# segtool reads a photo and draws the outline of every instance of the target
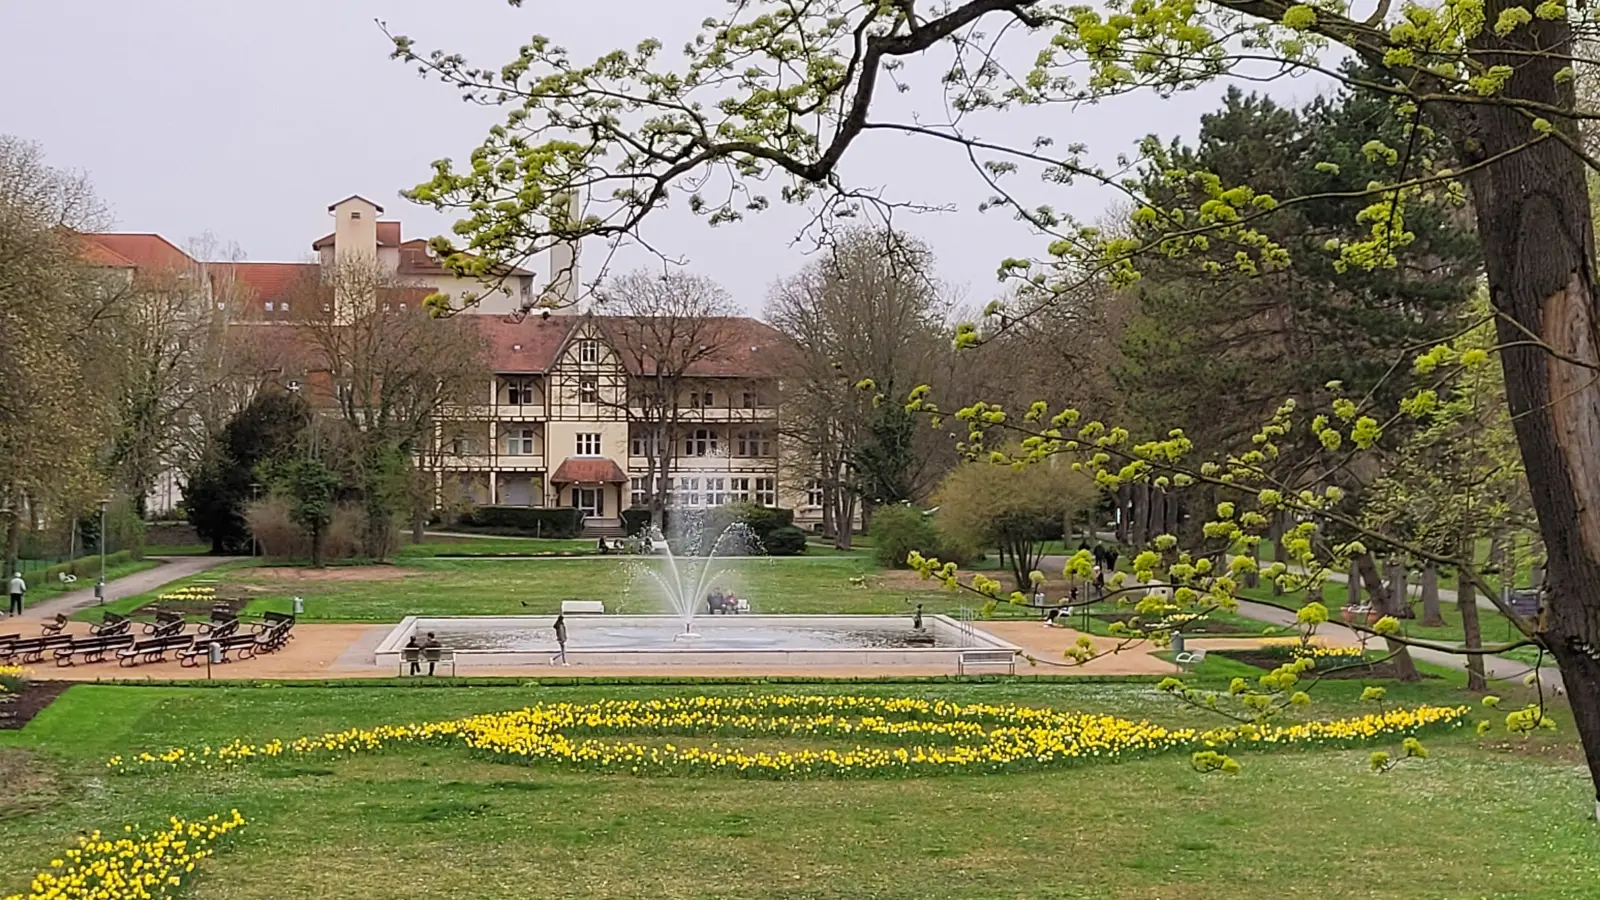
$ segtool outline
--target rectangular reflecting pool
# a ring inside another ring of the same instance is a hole
[[[684,621],[674,616],[606,615],[568,615],[567,659],[574,665],[667,667],[679,665],[714,666],[906,666],[955,668],[962,651],[1018,649],[976,626],[939,615],[925,615],[920,633],[909,616],[837,615],[748,615],[695,617],[686,635]],[[430,632],[440,646],[454,650],[458,667],[478,667],[547,665],[558,649],[553,629],[554,616],[512,616],[504,617],[409,617],[396,626],[376,649],[377,664],[398,666],[401,652],[414,634],[421,642]]]

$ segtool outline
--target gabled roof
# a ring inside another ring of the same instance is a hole
[[[252,293],[260,300],[275,300],[289,292],[299,290],[311,280],[318,278],[319,266],[314,263],[252,262],[240,262],[214,266],[212,270],[213,283],[231,276],[235,285]]]
[[[91,262],[114,267],[134,267],[145,270],[170,270],[185,269],[197,265],[197,261],[159,234],[147,233],[84,233],[83,237],[88,248],[87,253]]]
[[[619,349],[638,345],[642,320],[620,316],[575,315],[529,316],[521,320],[480,316],[480,325],[490,346],[493,371],[503,374],[543,374],[550,370],[575,331],[586,322],[595,325],[606,342]],[[690,365],[686,375],[705,378],[772,377],[780,375],[793,352],[787,339],[766,323],[747,317],[716,317],[708,320],[702,335],[713,348]],[[619,357],[631,374],[641,374],[637,353],[620,352]]]
[[[564,460],[550,477],[552,484],[605,484],[628,483],[629,479],[616,462],[607,458],[587,458],[569,457]]]
[[[377,221],[376,226],[376,239],[378,247],[401,247],[401,223],[397,221]],[[320,250],[335,243],[335,233],[330,233],[313,242],[312,250]]]
[[[429,250],[427,240],[414,238],[399,244],[401,250],[400,254],[399,273],[403,275],[433,275],[448,274],[438,260]],[[508,266],[503,274],[524,276],[534,274],[520,267]]]
[[[368,199],[363,196],[357,194],[355,195],[350,195],[330,205],[327,210],[331,212],[339,206],[351,200],[360,200],[376,208],[378,212],[383,213],[383,207],[375,202]]]

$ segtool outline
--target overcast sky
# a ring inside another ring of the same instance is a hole
[[[0,130],[42,143],[53,165],[87,171],[114,212],[118,230],[158,232],[181,244],[205,231],[238,245],[249,260],[304,260],[314,239],[332,228],[325,207],[352,193],[366,195],[403,222],[406,238],[446,231],[449,219],[399,199],[397,192],[428,177],[430,161],[444,156],[464,160],[497,116],[463,104],[451,90],[390,59],[377,18],[427,48],[439,47],[498,68],[533,33],[547,34],[582,60],[654,35],[676,50],[704,17],[724,10],[721,0],[528,0],[520,11],[499,0],[275,0],[269,3],[220,3],[215,0],[85,0],[50,4],[0,0],[0,23],[14,80],[0,96]],[[979,305],[997,293],[994,271],[1001,258],[1038,253],[1043,243],[1001,212],[980,213],[976,207],[989,193],[957,149],[880,136],[857,146],[844,173],[853,184],[881,187],[890,198],[958,206],[956,212],[901,218],[897,224],[931,242],[938,255],[941,278],[969,302]],[[805,248],[793,242],[807,216],[795,209],[776,209],[749,223],[712,229],[684,212],[670,210],[651,221],[645,237],[727,287],[742,307],[758,313],[771,280],[806,263]],[[1057,109],[974,126],[981,137],[1025,142],[1038,132],[1052,135],[1059,146],[1082,141],[1107,163],[1146,133],[1190,135],[1221,91],[1187,93],[1171,101],[1136,96],[1074,111]],[[1026,196],[1093,221],[1110,197],[1089,187],[1047,191],[1031,181],[1021,186]],[[904,112],[940,113],[938,98],[924,77],[922,92],[890,99]],[[1321,85],[1301,79],[1273,87],[1284,100],[1308,100]],[[624,267],[652,261],[637,249],[619,258]],[[585,261],[597,259],[602,247],[584,247]]]

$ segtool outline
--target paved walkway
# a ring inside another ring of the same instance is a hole
[[[151,557],[160,561],[161,565],[108,582],[104,591],[107,603],[155,590],[167,584],[239,559],[235,557],[196,557]],[[55,596],[35,604],[29,604],[18,621],[41,621],[59,614],[68,615],[96,604],[93,583],[85,587]]]

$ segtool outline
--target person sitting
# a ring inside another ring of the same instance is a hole
[[[409,661],[409,675],[416,676],[420,673],[421,645],[416,634],[414,632],[409,638],[404,648],[403,657]]]
[[[606,538],[602,536],[597,540],[597,550],[600,555],[609,555],[611,548],[606,539]]]

